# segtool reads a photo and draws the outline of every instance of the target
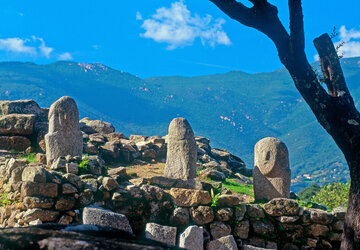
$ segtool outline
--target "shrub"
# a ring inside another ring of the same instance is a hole
[[[350,182],[344,184],[339,182],[333,182],[335,183],[330,183],[321,188],[312,199],[312,202],[318,203],[323,205],[329,208],[342,207],[346,207],[348,202],[348,198],[350,186]]]
[[[314,183],[313,184],[308,187],[307,187],[303,190],[298,193],[298,195],[299,199],[306,202],[310,202],[312,200],[313,196],[315,196],[317,192],[318,192],[322,189],[321,188],[318,184]]]

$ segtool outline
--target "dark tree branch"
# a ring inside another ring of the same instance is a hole
[[[294,54],[298,52],[301,52],[305,57],[304,49],[305,51],[305,42],[304,27],[302,6],[302,1],[300,0],[290,0],[288,1],[290,16],[290,34],[292,47],[292,51]]]
[[[321,66],[325,82],[327,86],[329,94],[334,97],[347,97],[345,98],[351,97],[350,93],[346,85],[344,75],[341,67],[340,60],[337,54],[337,52],[328,34],[324,34],[314,40],[314,44],[319,54]]]

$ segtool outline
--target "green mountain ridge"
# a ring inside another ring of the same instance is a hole
[[[81,117],[87,116],[93,119],[101,119],[113,123],[117,130],[125,134],[166,135],[169,122],[175,117],[182,116],[188,119],[196,134],[210,138],[212,146],[225,148],[239,155],[250,168],[253,164],[253,148],[256,142],[264,137],[275,136],[284,141],[289,148],[293,182],[292,187],[295,192],[313,182],[324,183],[334,181],[345,181],[349,178],[346,163],[341,153],[331,139],[316,121],[314,116],[297,91],[287,71],[282,69],[273,72],[250,74],[239,71],[233,71],[223,74],[192,77],[171,76],[142,79],[131,74],[113,69],[98,63],[91,64],[62,61],[46,65],[37,65],[33,63],[7,62],[0,63],[0,100],[33,99],[44,107],[48,107],[61,96],[66,95],[74,97],[78,104]],[[342,61],[348,85],[358,106],[360,91],[358,84],[360,80],[360,58],[349,58]]]

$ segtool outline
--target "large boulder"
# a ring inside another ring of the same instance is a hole
[[[172,245],[176,245],[176,237],[177,229],[176,227],[172,227],[161,225],[154,223],[147,223],[146,225],[145,234],[146,238],[167,244]]]
[[[81,156],[83,151],[83,142],[82,135],[80,130],[79,121],[79,112],[75,101],[70,97],[65,96],[61,98],[51,105],[49,113],[49,133],[45,135],[46,150],[47,160],[48,166],[55,160],[62,156],[68,156],[66,155],[77,156]]]
[[[253,172],[254,190],[255,200],[265,199],[270,200],[274,198],[289,198],[290,192],[291,172],[289,166],[289,157],[288,150],[285,144],[276,138],[268,137],[256,143],[254,151],[254,164],[255,164]]]
[[[33,132],[35,119],[35,115],[29,114],[8,114],[10,115],[6,115],[0,116],[0,135],[31,135]]]
[[[0,136],[0,149],[9,150],[21,151],[25,151],[27,148],[31,146],[31,143],[29,139],[23,136]]]
[[[203,235],[204,231],[201,227],[195,226],[189,226],[180,236],[180,240],[179,245],[182,249],[183,248],[190,250],[202,250],[203,248],[203,242],[204,244]]]
[[[270,201],[263,206],[265,212],[271,216],[279,216],[294,215],[298,215],[299,213],[299,206],[297,202],[295,200],[282,198],[277,198]]]
[[[189,189],[175,188],[170,189],[170,193],[173,203],[178,206],[185,207],[192,207],[200,205],[206,205],[210,203],[211,203],[211,199],[210,195],[208,191],[198,190]]]
[[[83,211],[83,224],[87,224],[100,226],[113,228],[117,229],[131,233],[133,232],[128,220],[125,215],[98,208],[90,207],[85,207]]]
[[[181,179],[185,180],[192,179],[196,177],[197,148],[194,135],[192,128],[188,122],[185,118],[176,118],[172,120],[169,126],[168,136],[167,155],[165,170],[164,175],[167,177]]]
[[[35,115],[36,119],[36,121],[40,122],[44,122],[47,121],[47,115],[46,113],[35,101],[31,100],[18,100],[16,101],[0,101],[0,115],[19,114],[31,114]]]
[[[115,129],[113,125],[107,122],[99,120],[91,120],[90,118],[86,117],[80,120],[80,129],[87,134],[101,133],[102,134],[109,134],[115,132]]]

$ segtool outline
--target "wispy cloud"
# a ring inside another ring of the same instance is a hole
[[[145,33],[141,34],[142,37],[149,38],[159,43],[167,43],[168,45],[167,49],[174,49],[180,47],[189,46],[193,44],[196,38],[200,39],[203,45],[209,45],[213,47],[218,44],[226,45],[230,45],[231,41],[223,29],[222,25],[226,22],[221,18],[214,20],[212,16],[208,14],[202,17],[196,14],[192,14],[188,9],[183,0],[172,3],[170,8],[162,7],[156,10],[156,13],[152,15],[150,19],[145,19],[141,27],[145,29]]]
[[[142,14],[138,11],[136,14],[136,20],[143,20]]]
[[[341,26],[340,31],[340,37],[343,42],[345,42],[343,46],[340,47],[339,52],[344,54],[344,57],[356,57],[360,56],[360,30],[355,29],[347,30],[345,26]],[[341,41],[337,43],[335,44],[338,45]]]
[[[65,60],[63,61],[68,60],[72,60],[73,58],[74,57],[70,54],[72,53],[66,52],[64,53],[63,53],[58,56],[58,60]]]
[[[25,39],[17,37],[11,38],[0,38],[0,51],[4,51],[12,55],[19,56],[40,57],[44,57],[48,59],[53,57],[57,57],[61,60],[68,60],[73,59],[71,54],[69,52],[63,53],[55,53],[55,49],[51,47],[47,46],[43,38],[34,36],[29,37],[31,38],[25,38]]]

